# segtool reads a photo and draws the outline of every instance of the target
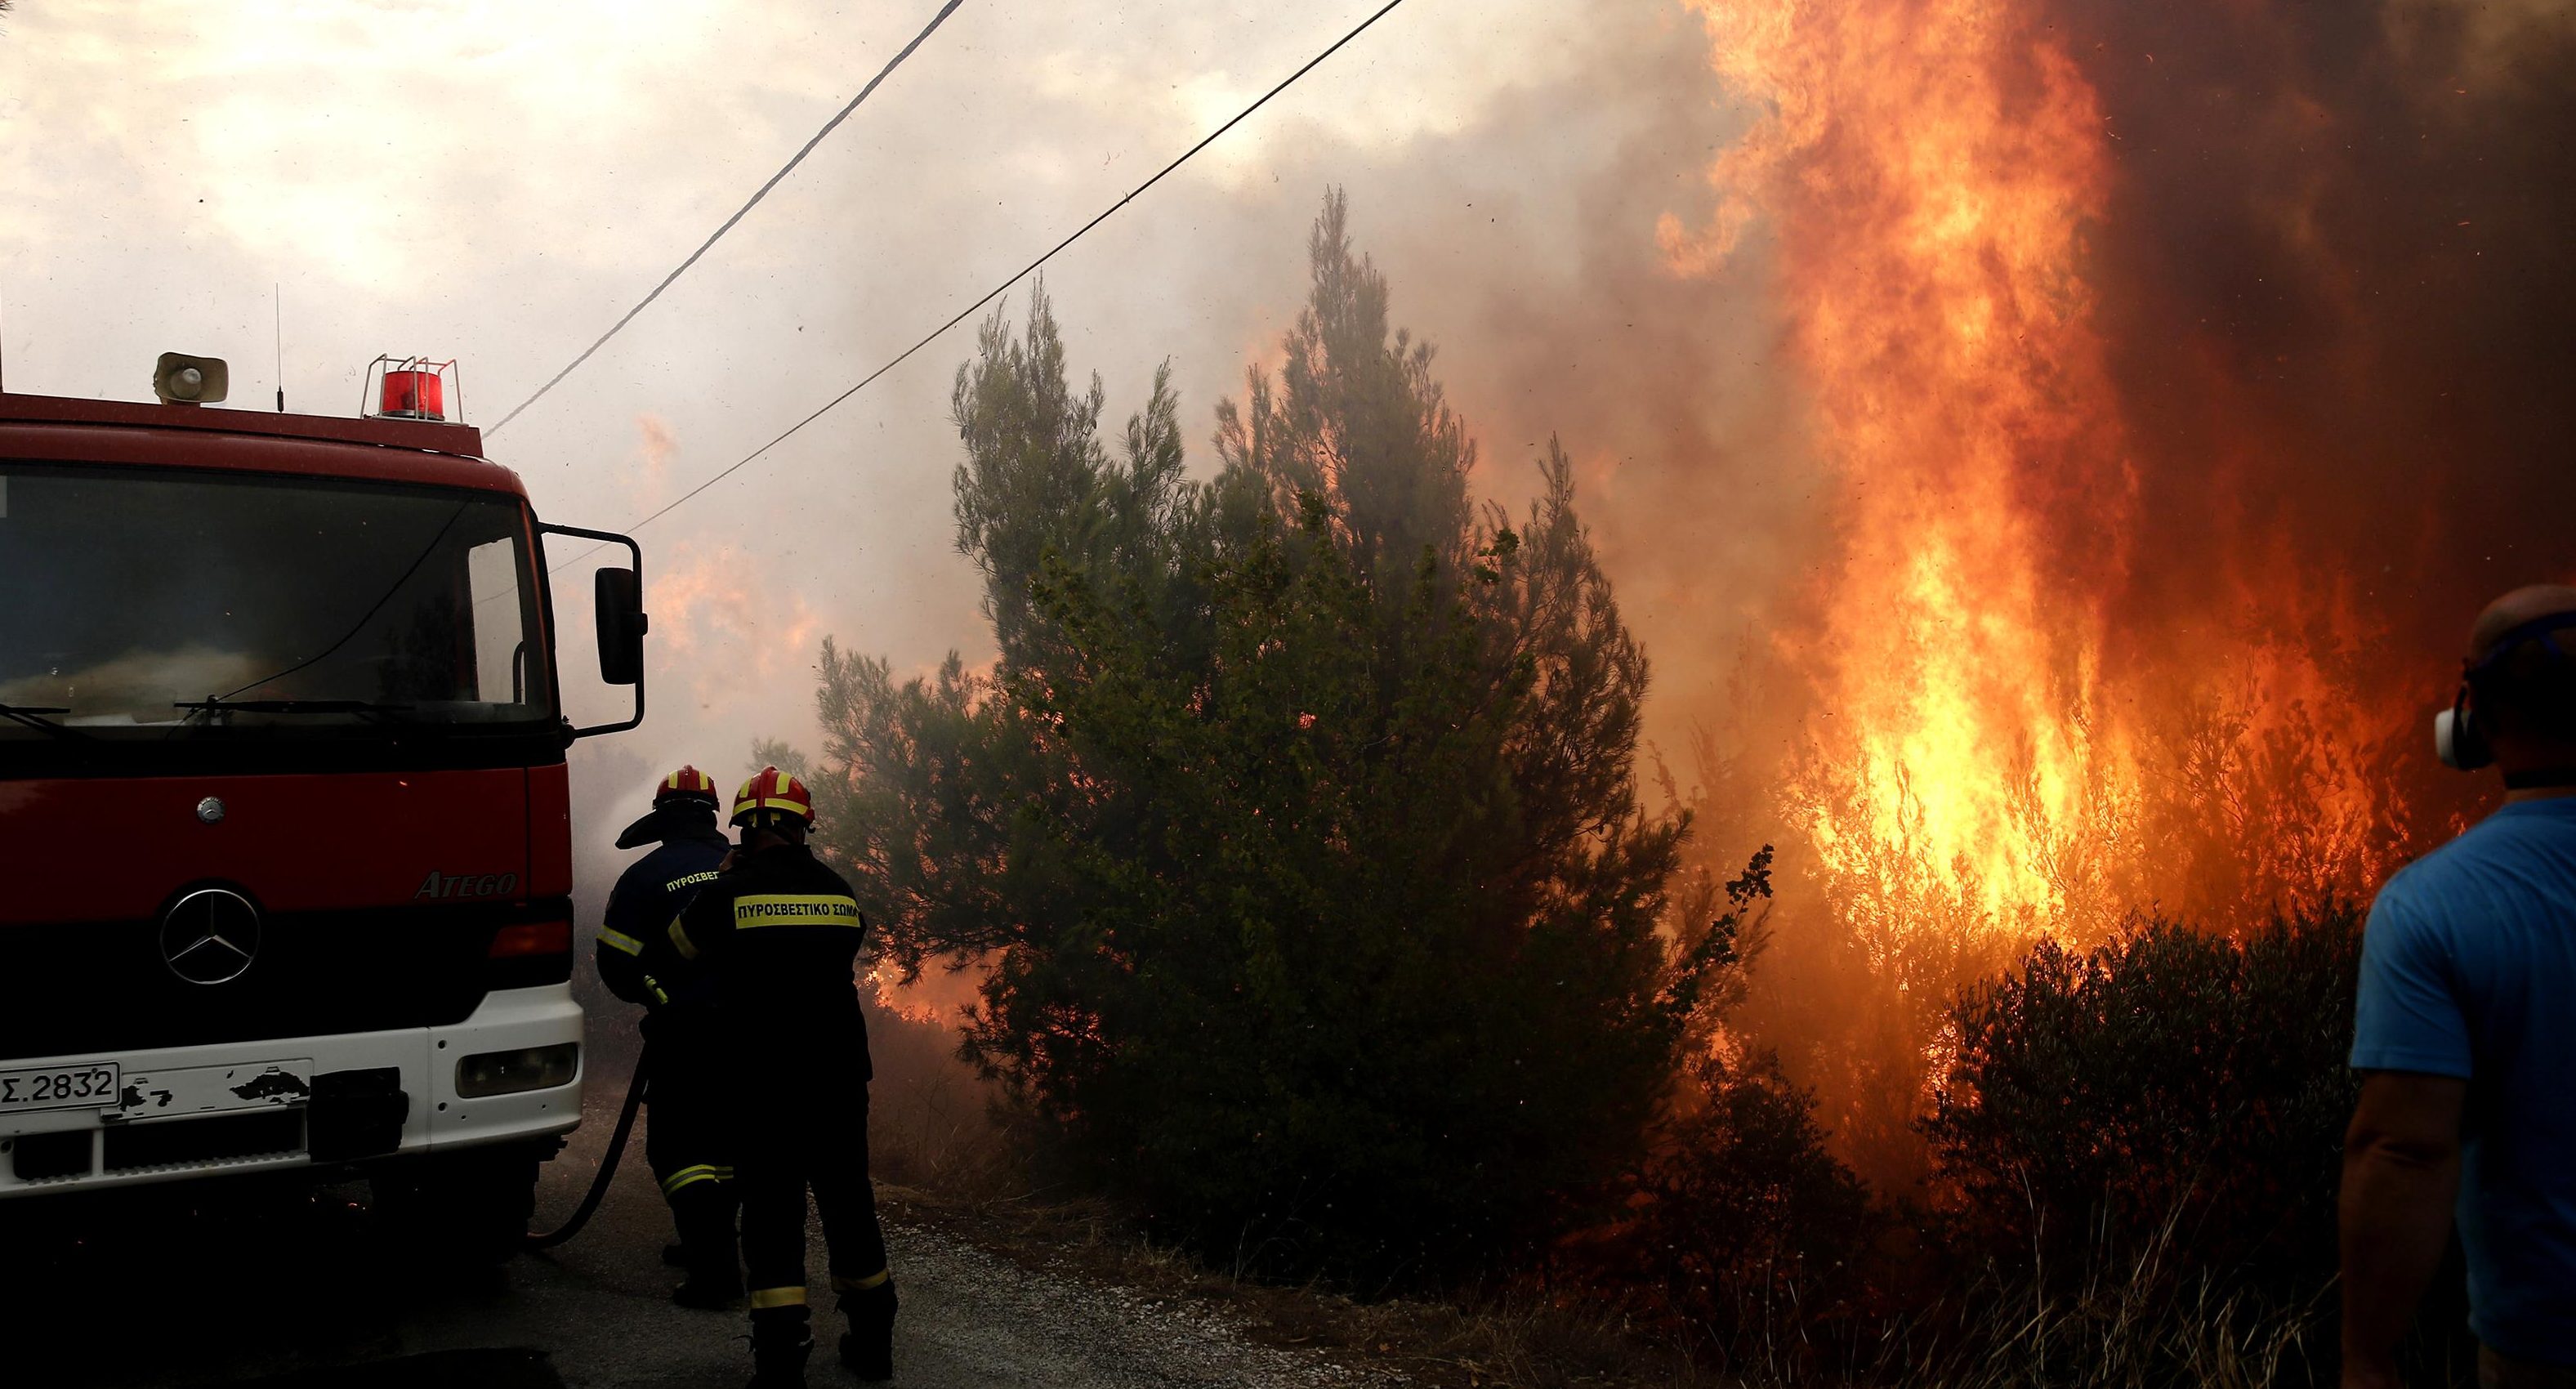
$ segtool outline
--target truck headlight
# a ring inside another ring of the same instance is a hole
[[[472,1098],[554,1088],[570,1083],[578,1072],[579,1044],[571,1042],[547,1046],[467,1055],[457,1063],[455,1090],[460,1097]]]

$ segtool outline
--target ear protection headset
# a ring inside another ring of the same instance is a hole
[[[2554,633],[2576,626],[2576,610],[2547,615],[2513,627],[2503,634],[2484,656],[2464,659],[2462,681],[2451,708],[2435,715],[2434,734],[2437,755],[2446,766],[2466,771],[2488,766],[2494,758],[2487,731],[2476,715],[2476,700],[2494,700],[2491,692],[2505,662],[2524,645],[2537,640],[2562,666],[2571,662],[2569,651],[2560,645]],[[2509,787],[2576,784],[2576,769],[2559,771],[2541,771],[2507,778]]]

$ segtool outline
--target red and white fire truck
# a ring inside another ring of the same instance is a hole
[[[156,404],[0,394],[0,1201],[211,1176],[369,1177],[379,1206],[459,1247],[505,1252],[524,1231],[538,1164],[580,1120],[583,1018],[568,986],[573,939],[566,751],[572,739],[634,727],[643,714],[640,550],[626,537],[540,523],[516,474],[482,457],[480,431],[449,420],[453,365],[379,359],[356,419],[205,408],[223,395],[223,363],[169,354],[155,375]],[[600,678],[632,688],[633,718],[577,729],[563,717],[544,536],[621,545],[634,561],[595,574]]]

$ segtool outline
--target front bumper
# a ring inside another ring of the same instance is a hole
[[[582,1042],[583,1015],[566,984],[492,991],[465,1021],[449,1026],[8,1061],[9,1070],[116,1062],[126,1082],[117,1104],[106,1108],[53,1109],[0,1114],[0,1200],[223,1175],[332,1167],[543,1138],[571,1131],[580,1122],[583,1067],[577,1064],[571,1082],[550,1088],[466,1099],[456,1092],[458,1062],[469,1055]],[[353,1128],[331,1110],[354,1077],[363,1083],[367,1123]]]

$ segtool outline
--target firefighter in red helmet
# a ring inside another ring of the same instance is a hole
[[[681,1306],[727,1307],[741,1296],[730,1114],[723,1089],[728,1071],[711,982],[700,967],[680,957],[668,937],[668,925],[704,886],[715,880],[729,846],[718,824],[719,793],[710,776],[686,765],[661,780],[650,813],[629,826],[615,842],[620,850],[658,840],[660,846],[628,868],[611,893],[596,951],[601,980],[620,998],[646,1007],[643,1031],[650,1048],[646,1158],[672,1211],[685,1280],[672,1295]]]
[[[727,868],[670,923],[669,939],[677,954],[706,970],[716,984],[738,1068],[736,1155],[757,1389],[802,1385],[811,1346],[804,1257],[808,1189],[822,1217],[832,1288],[849,1326],[839,1345],[842,1362],[865,1380],[892,1378],[891,1337],[897,1303],[868,1169],[866,1122],[871,1067],[854,966],[867,927],[849,885],[806,846],[814,811],[808,790],[794,777],[768,766],[736,792],[731,819],[741,838]]]

